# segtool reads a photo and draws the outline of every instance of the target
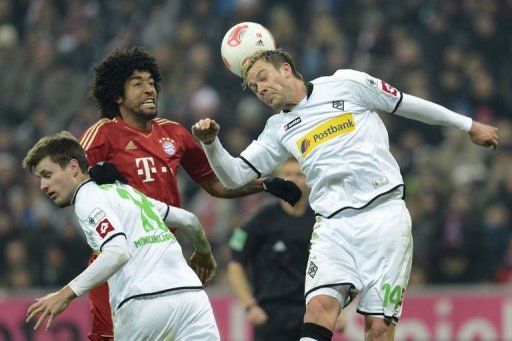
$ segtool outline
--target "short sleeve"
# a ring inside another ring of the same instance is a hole
[[[124,230],[117,215],[111,207],[111,206],[104,196],[95,196],[95,199],[85,203],[86,200],[81,200],[75,207],[75,211],[78,217],[80,225],[85,233],[87,241],[93,250],[101,251],[104,245],[114,238],[120,236],[127,237]]]
[[[86,153],[89,165],[90,166],[102,161],[106,161],[108,156],[108,151],[111,149],[108,138],[105,138],[104,130],[100,127],[109,120],[104,120],[99,121],[95,124],[86,130],[78,140],[80,144]]]
[[[290,157],[291,155],[281,144],[277,135],[278,126],[271,117],[267,122],[265,128],[259,136],[257,140],[253,141],[241,154],[240,156],[258,175],[260,177],[269,173],[280,164]]]
[[[389,113],[394,113],[397,109],[401,102],[403,94],[394,87],[384,81],[369,75],[363,72],[352,70],[339,70],[334,75],[336,79],[338,77],[344,81],[350,81],[355,84],[349,88],[354,97],[354,101],[359,103],[363,107],[376,111],[383,111]]]
[[[150,197],[147,197],[150,202],[155,209],[159,217],[163,220],[166,218],[169,212],[170,208],[168,204],[162,202],[157,200]]]
[[[215,174],[210,166],[207,158],[203,150],[196,142],[194,138],[187,130],[180,126],[181,129],[180,134],[182,144],[184,149],[181,163],[186,172],[192,179],[196,183],[206,179],[214,178]]]

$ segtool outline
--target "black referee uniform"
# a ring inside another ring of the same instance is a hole
[[[241,228],[236,228],[230,242],[233,260],[240,263],[246,272],[253,289],[253,293],[259,306],[263,308],[268,316],[267,323],[254,327],[254,341],[260,341],[277,340],[281,341],[292,340],[296,341],[300,338],[305,310],[304,293],[305,272],[308,258],[309,244],[315,219],[314,213],[309,207],[301,217],[292,216],[285,212],[279,204],[274,204],[263,209]]]

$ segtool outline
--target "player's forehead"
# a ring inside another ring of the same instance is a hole
[[[52,161],[50,157],[46,156],[38,162],[36,166],[34,168],[34,173],[36,176],[40,176],[46,174],[44,173],[54,172],[60,168],[60,167],[56,162]]]
[[[140,70],[136,70],[132,72],[132,74],[128,77],[127,81],[138,80],[148,80],[153,79],[153,77],[149,71]]]
[[[274,67],[273,66],[270,62],[268,62],[262,59],[256,61],[248,72],[247,75],[247,83],[249,84],[257,79],[257,76],[261,74],[262,72],[270,70]]]

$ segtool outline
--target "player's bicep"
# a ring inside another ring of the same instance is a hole
[[[290,154],[276,141],[268,141],[271,139],[261,136],[258,140],[252,142],[241,154],[239,158],[242,160],[246,167],[256,174],[257,178],[267,175],[280,164],[290,157]]]

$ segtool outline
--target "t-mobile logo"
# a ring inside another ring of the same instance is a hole
[[[137,158],[135,159],[137,170],[138,175],[142,175],[146,177],[143,180],[143,182],[151,182],[155,180],[151,175],[156,173],[157,171],[155,165],[155,163],[152,157],[144,157],[142,158]]]

